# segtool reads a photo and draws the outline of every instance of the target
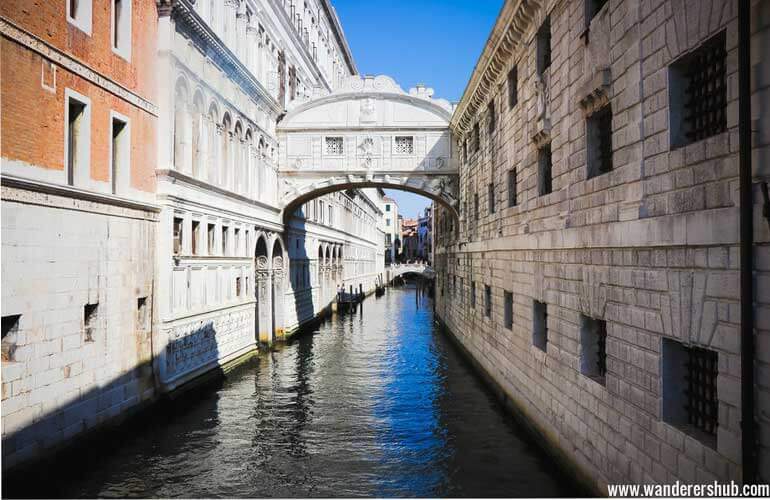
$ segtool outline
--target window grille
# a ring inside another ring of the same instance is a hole
[[[698,429],[710,435],[716,435],[718,416],[717,379],[718,370],[717,352],[693,347],[688,349],[687,374],[687,405],[688,423]]]
[[[406,154],[410,155],[414,153],[413,136],[396,136],[395,139],[395,150],[396,154]]]
[[[491,288],[489,285],[485,285],[485,314],[486,318],[491,316],[492,304],[492,297]]]
[[[613,166],[612,133],[612,113],[610,105],[606,105],[588,118],[587,128],[588,166],[587,177],[591,178],[611,171]]]
[[[685,92],[686,96],[684,121],[686,126],[685,134],[689,142],[697,141],[717,134],[726,130],[726,90],[725,71],[726,67],[725,34],[723,32],[704,43],[690,58],[685,71],[688,82]]]
[[[343,137],[325,137],[326,153],[328,155],[342,155],[344,150],[343,149]]]

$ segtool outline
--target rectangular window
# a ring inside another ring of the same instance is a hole
[[[669,67],[669,106],[672,147],[680,147],[726,131],[726,34],[722,31],[705,42],[694,51],[680,58]]]
[[[586,137],[587,155],[587,178],[591,178],[611,171],[613,166],[612,133],[612,113],[610,105],[606,105],[594,113],[587,120],[586,127],[587,139]]]
[[[386,212],[390,212],[391,210],[391,205],[387,204],[386,207]]]
[[[115,52],[126,59],[130,59],[131,37],[131,0],[112,0],[112,47]]]
[[[608,0],[586,0],[586,28],[590,25],[591,20],[597,15],[604,5],[608,3]]]
[[[544,21],[537,33],[537,73],[542,76],[551,64],[551,36],[550,15]]]
[[[475,281],[472,281],[470,287],[470,297],[471,307],[475,309],[476,303],[476,286]]]
[[[515,168],[508,171],[508,207],[513,207],[517,205],[517,183],[516,170]]]
[[[480,129],[478,121],[474,126],[473,129],[473,151],[476,152],[479,150],[480,146]]]
[[[504,325],[506,329],[512,330],[513,322],[513,296],[511,292],[505,291],[504,294]]]
[[[606,326],[606,321],[595,319],[581,314],[580,323],[580,367],[581,373],[595,380],[604,386],[607,369],[606,350],[607,329]]]
[[[147,297],[141,297],[137,299],[137,317],[136,327],[137,331],[144,332],[150,332],[150,326],[149,310],[147,301]]]
[[[540,196],[548,194],[552,192],[552,164],[551,145],[548,143],[538,150],[538,188]]]
[[[492,297],[491,286],[485,284],[485,317],[491,317],[492,305]]]
[[[67,10],[67,21],[72,24],[82,31],[89,35],[91,34],[92,14],[92,0],[66,0]]]
[[[459,289],[460,297],[460,303],[463,304],[465,303],[464,294],[464,278],[460,277]]]
[[[70,186],[75,185],[75,181],[76,177],[80,177],[81,173],[86,176],[90,175],[89,169],[90,129],[90,114],[89,105],[73,96],[67,96],[67,128],[66,132],[67,142],[66,146],[67,150],[66,160],[67,182]]]
[[[496,126],[496,118],[495,111],[494,100],[489,103],[487,107],[488,133],[490,136],[494,133]]]
[[[489,182],[488,187],[488,207],[490,215],[495,213],[495,191],[494,184]]]
[[[508,88],[508,97],[509,109],[514,108],[518,102],[518,77],[517,66],[515,66],[509,71],[507,80]]]
[[[463,142],[463,157],[465,162],[468,162],[469,159],[468,154],[468,144],[467,137]]]
[[[15,352],[20,320],[21,315],[8,315],[2,317],[2,361],[15,361]]]
[[[208,235],[208,255],[216,255],[215,243],[216,244],[215,238],[216,232],[216,224],[208,224],[207,237]]]
[[[478,193],[474,193],[474,219],[478,221],[479,219],[479,197]]]
[[[326,137],[325,140],[326,151],[326,155],[337,156],[343,155],[343,137]]]
[[[199,255],[199,250],[200,228],[200,222],[193,220],[192,223],[192,239],[191,243],[192,251],[192,255]]]
[[[181,254],[182,250],[183,240],[183,218],[173,218],[173,253],[177,255]]]
[[[663,420],[673,425],[710,446],[715,447],[718,422],[718,399],[717,395],[718,353],[708,349],[687,346],[679,342],[663,338],[662,349],[663,405],[662,410]]]
[[[228,243],[229,231],[229,227],[227,226],[223,226],[222,229],[222,255],[226,256],[229,255],[230,249]]]
[[[237,256],[240,255],[240,229],[235,227],[234,232],[234,240],[233,255]]]
[[[235,293],[236,297],[240,297],[242,292],[241,287],[241,277],[236,277],[235,280]]]
[[[115,194],[119,192],[119,186],[121,179],[129,177],[130,167],[130,143],[127,122],[113,115],[111,123],[111,136],[112,140],[111,145],[111,171],[112,193]]]
[[[539,349],[545,352],[547,351],[547,339],[548,335],[547,320],[547,304],[533,299],[533,345]]]
[[[93,342],[98,324],[98,303],[94,304],[86,304],[84,307],[84,342]]]
[[[414,153],[413,136],[395,136],[395,154],[410,155]]]

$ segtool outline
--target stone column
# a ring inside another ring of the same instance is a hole
[[[266,257],[259,257],[257,264],[258,269],[255,277],[257,301],[257,337],[260,343],[272,344],[274,339],[273,335],[272,316],[273,311],[272,300],[272,281],[270,273],[267,269],[267,261]],[[262,266],[260,260],[265,260]]]
[[[282,268],[273,270],[273,309],[274,313],[273,326],[273,339],[283,339],[285,335],[284,308],[284,272]]]

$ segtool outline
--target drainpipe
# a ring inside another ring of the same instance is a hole
[[[754,412],[754,335],[753,244],[753,198],[752,193],[750,75],[750,0],[739,0],[738,13],[739,35],[739,169],[740,223],[740,258],[741,340],[741,376],[742,380],[741,397],[741,409],[743,484],[753,484],[756,480],[756,446]]]

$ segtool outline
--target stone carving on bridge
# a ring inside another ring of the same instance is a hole
[[[366,98],[361,100],[360,109],[359,119],[361,123],[370,123],[376,121],[376,106],[375,99],[371,98]]]
[[[363,157],[362,163],[362,167],[369,170],[373,167],[373,156],[375,151],[375,145],[374,138],[368,135],[361,140],[358,148],[361,152],[361,156]]]

